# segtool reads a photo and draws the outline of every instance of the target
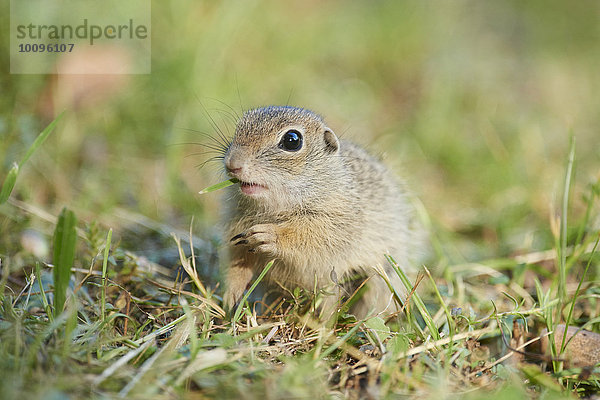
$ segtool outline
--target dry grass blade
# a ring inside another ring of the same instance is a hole
[[[217,316],[222,318],[226,315],[225,311],[213,300],[210,298],[206,298],[202,296],[192,292],[171,287],[149,278],[146,278],[147,281],[153,285],[166,291],[178,295],[183,295],[191,297],[211,307],[215,312]]]
[[[127,396],[131,390],[135,387],[145,374],[149,372],[152,368],[155,363],[159,358],[166,350],[166,347],[162,347],[157,351],[148,359],[143,363],[138,372],[122,389],[119,393],[119,397],[123,398]]]
[[[219,365],[232,362],[242,357],[242,354],[238,353],[235,357],[228,358],[227,351],[221,348],[217,348],[212,350],[206,351],[198,354],[194,360],[184,369],[176,381],[176,385],[180,385],[183,381],[199,371]]]
[[[433,341],[410,349],[405,352],[399,354],[397,358],[404,358],[424,352],[430,350],[435,349],[454,341],[458,341],[474,337],[479,337],[485,334],[495,332],[496,329],[492,327],[487,327],[481,329],[457,334],[452,337],[448,337]]]
[[[485,366],[485,368],[476,371],[471,373],[468,377],[470,378],[474,378],[478,375],[487,370],[489,370],[495,366],[505,361],[514,355],[516,353],[513,351],[509,351],[508,353],[490,364]],[[546,333],[536,337],[524,343],[515,349],[520,350],[524,349],[528,346],[542,339],[551,333]]]
[[[150,346],[155,343],[152,341],[148,341],[139,347],[130,351],[108,367],[99,375],[93,380],[93,384],[97,386],[98,385],[107,378],[113,374],[120,368],[125,365],[130,361],[140,354],[143,354]]]
[[[205,287],[201,281],[197,272],[193,265],[190,263],[190,259],[186,257],[179,239],[173,232],[172,236],[177,246],[181,263],[183,267],[186,272],[192,279],[197,288],[198,288],[203,296],[209,297],[208,293]]]

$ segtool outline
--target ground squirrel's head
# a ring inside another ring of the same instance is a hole
[[[280,205],[297,203],[319,193],[319,186],[327,185],[331,187],[332,182],[327,183],[322,177],[328,175],[335,180],[335,166],[339,151],[340,142],[334,133],[324,123],[321,117],[308,110],[286,106],[272,106],[247,111],[237,124],[234,136],[224,156],[225,169],[229,175],[239,180],[241,193],[246,197],[263,203]]]

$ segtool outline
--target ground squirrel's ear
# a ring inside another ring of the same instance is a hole
[[[332,131],[327,128],[326,129],[324,133],[324,141],[326,146],[326,150],[331,153],[334,153],[338,151],[339,147],[339,141],[337,137]]]

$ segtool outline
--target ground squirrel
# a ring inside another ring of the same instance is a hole
[[[419,242],[413,211],[404,188],[383,164],[356,144],[338,138],[319,116],[309,110],[287,106],[272,106],[246,111],[237,124],[235,134],[223,157],[227,174],[239,180],[239,184],[229,188],[225,226],[229,249],[230,262],[226,277],[225,305],[230,308],[239,301],[255,272],[261,271],[270,260],[275,260],[267,278],[272,282],[278,282],[290,290],[298,286],[309,290],[329,288],[329,292],[337,295],[326,296],[324,304],[335,305],[339,299],[341,283],[354,276],[370,277],[365,294],[352,309],[358,315],[363,316],[370,312],[395,312],[396,308],[390,289],[377,271],[385,271],[392,285],[401,293],[407,292],[385,258],[386,253],[392,255],[406,272],[409,268]]]

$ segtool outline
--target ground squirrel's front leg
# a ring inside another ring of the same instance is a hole
[[[241,248],[242,252],[236,249],[237,258],[233,259],[226,278],[226,291],[223,299],[225,308],[230,309],[236,305],[241,299],[245,290],[253,275],[256,261],[256,256],[248,254]],[[248,253],[263,254],[275,258],[278,253],[278,231],[280,227],[274,224],[257,224],[245,231],[234,236],[230,241],[234,247],[238,248],[242,247],[246,248]]]
[[[260,253],[275,257],[279,254],[278,240],[279,238],[280,226],[273,224],[256,224],[246,231],[234,236],[231,240],[234,246],[243,246],[247,247],[249,252],[254,253]]]
[[[223,299],[225,309],[230,310],[240,301],[245,290],[253,275],[253,271],[242,258],[234,261],[227,272],[226,281],[226,290]]]

